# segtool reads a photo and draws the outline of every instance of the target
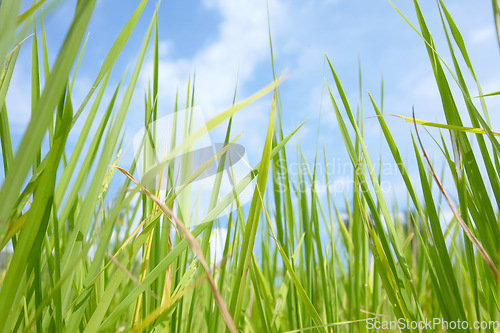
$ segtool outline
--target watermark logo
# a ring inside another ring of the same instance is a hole
[[[365,188],[372,189],[372,184],[369,174],[364,165],[355,169],[350,161],[338,158],[334,158],[324,163],[320,162],[310,163],[303,161],[294,161],[279,159],[273,161],[274,165],[280,172],[280,177],[274,179],[277,186],[278,184],[283,192],[287,190],[288,183],[284,181],[287,178],[292,181],[299,176],[304,177],[303,180],[307,185],[314,185],[315,191],[320,194],[324,193],[328,190],[332,196],[343,195],[350,192],[356,187],[364,188],[360,185],[366,185]],[[400,175],[400,170],[397,163],[385,162],[378,162],[373,165],[378,165],[377,174],[380,178],[378,185],[383,194],[391,194],[395,189],[391,180]],[[314,183],[308,183],[308,176],[314,172],[315,178]],[[294,188],[295,191],[309,191],[309,186]],[[286,161],[287,168],[282,168]],[[366,184],[361,184],[362,180]]]
[[[159,192],[160,197],[166,198],[175,194],[178,204],[174,208],[180,211],[185,223],[189,225],[191,221],[198,221],[202,219],[191,217],[205,217],[213,207],[209,207],[214,190],[218,191],[217,202],[229,195],[236,196],[235,187],[250,171],[245,147],[235,142],[226,145],[222,142],[214,142],[210,136],[201,107],[195,106],[160,118],[138,131],[133,138],[134,153],[140,176],[141,185],[153,192]],[[253,187],[250,183],[238,196],[239,203],[244,204],[251,200]],[[230,205],[219,216],[227,214],[232,210]]]
[[[366,328],[370,330],[374,329],[379,330],[388,330],[392,331],[397,330],[401,330],[401,331],[410,329],[413,330],[441,330],[445,331],[454,330],[466,330],[471,328],[477,330],[479,329],[484,330],[498,330],[500,327],[500,321],[475,321],[471,323],[459,319],[450,321],[445,320],[442,318],[434,318],[430,319],[426,318],[424,320],[416,321],[407,320],[403,318],[393,321],[380,321],[375,318],[371,318],[366,321]]]

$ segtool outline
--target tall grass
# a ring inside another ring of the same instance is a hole
[[[411,134],[421,184],[413,184],[380,104],[369,93],[370,107],[350,104],[332,60],[326,58],[330,74],[324,80],[354,173],[352,197],[345,199],[346,211],[340,211],[327,186],[325,200],[318,192],[317,181],[328,183],[327,149],[319,147],[311,170],[298,145],[295,156],[286,155],[285,146],[302,125],[288,133],[283,132],[279,79],[206,121],[207,131],[226,125],[225,147],[199,169],[184,171],[178,188],[173,177],[175,157],[187,151],[204,134],[193,129],[189,111],[183,119],[178,117],[182,95],[175,103],[174,121],[168,142],[170,148],[158,164],[145,148],[126,171],[121,165],[124,122],[142,67],[148,48],[152,48],[154,59],[151,85],[144,90],[144,126],[150,130],[144,140],[153,145],[159,135],[154,125],[158,117],[158,11],[153,13],[129,80],[108,88],[109,79],[115,63],[144,9],[147,1],[140,1],[108,52],[89,93],[80,106],[72,102],[72,89],[84,48],[84,34],[96,1],[78,1],[70,28],[55,61],[50,65],[41,10],[43,1],[36,2],[24,13],[19,13],[21,0],[0,1],[0,134],[4,177],[0,190],[0,248],[7,262],[0,272],[0,332],[23,331],[160,331],[164,332],[273,331],[368,332],[367,322],[389,320],[420,321],[433,318],[468,321],[471,333],[473,321],[500,321],[498,270],[499,265],[500,147],[490,123],[483,94],[460,32],[442,0],[437,4],[449,49],[437,50],[417,0],[413,1],[419,24],[413,24],[399,13],[421,38],[427,51],[442,102],[446,125],[405,117],[416,126]],[[232,158],[230,148],[239,138],[231,133],[232,117],[260,97],[269,102],[269,119],[261,158],[227,196],[220,197],[222,171],[217,174],[209,200],[209,212],[204,216],[195,215],[191,183],[217,159],[220,172]],[[363,123],[367,110],[377,117],[385,141],[405,185],[409,203],[404,219],[381,189],[381,167],[374,164],[365,142]],[[30,34],[32,43],[31,80],[31,118],[14,154],[5,98],[18,57]],[[454,181],[453,193],[446,193],[421,142],[425,127],[438,127],[443,160]],[[221,263],[211,264],[210,241],[221,212],[230,207]],[[139,161],[153,180],[166,185],[165,193],[137,181]],[[442,209],[436,192],[440,192],[455,215],[446,225],[439,218]],[[186,89],[186,110],[194,107],[195,85],[194,77]],[[240,203],[240,193],[254,183],[250,205]],[[302,166],[297,174],[290,172],[291,161]],[[447,65],[440,54],[447,51],[453,62]],[[458,100],[463,101],[468,114],[459,113]],[[77,131],[72,125],[82,117],[84,126]],[[498,3],[493,0],[493,10],[498,24]],[[111,182],[120,184],[117,191],[109,191]],[[468,87],[466,78],[472,78],[476,86]],[[70,135],[78,137],[74,145],[67,140]],[[48,141],[48,149],[41,148],[44,136]],[[5,249],[11,245],[14,251],[10,257]],[[416,332],[420,329],[404,328],[404,332]],[[122,85],[127,86],[122,96],[118,92]],[[159,169],[166,179],[157,179]],[[481,97],[471,96],[477,88]],[[478,147],[472,149],[472,136]],[[262,256],[255,256],[257,246]]]

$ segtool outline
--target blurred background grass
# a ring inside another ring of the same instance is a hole
[[[283,90],[293,82],[294,72],[279,78],[272,33],[274,7],[259,12],[265,20],[270,84],[241,98],[238,74],[248,78],[248,69],[241,63],[233,74],[231,107],[215,112],[225,92],[213,99],[196,98],[207,82],[217,88],[222,78],[197,71],[178,89],[169,83],[163,69],[158,10],[143,0],[127,15],[119,31],[109,41],[101,44],[100,61],[92,63],[95,74],[86,90],[78,80],[86,54],[87,30],[91,15],[101,5],[95,1],[78,1],[60,49],[49,49],[43,19],[58,3],[35,2],[29,5],[13,0],[0,4],[0,59],[3,67],[0,84],[0,134],[4,177],[0,190],[0,242],[2,250],[0,329],[4,331],[232,331],[367,331],[366,321],[400,318],[413,321],[441,317],[448,321],[499,321],[498,260],[500,185],[498,178],[500,149],[487,107],[494,96],[476,97],[483,93],[462,34],[444,3],[439,1],[428,19],[414,0],[411,20],[394,8],[391,13],[400,20],[400,29],[413,30],[419,49],[426,50],[434,81],[425,86],[441,103],[431,117],[417,105],[413,115],[385,103],[388,88],[378,75],[375,94],[365,92],[362,65],[356,74],[338,71],[335,58],[322,57],[324,78],[317,101],[318,113],[289,115]],[[226,146],[214,157],[222,171],[232,144],[240,139],[237,118],[261,128],[244,147],[249,151],[248,174],[234,182],[234,188],[222,195],[222,172],[216,174],[209,196],[198,193],[192,181],[209,166],[205,164],[194,170],[184,161],[180,188],[173,185],[173,157],[190,150],[200,136],[191,126],[194,106],[199,103],[206,110],[206,128]],[[139,183],[138,163],[147,170],[157,163],[146,153],[125,160],[127,135],[126,126],[131,119],[151,129],[149,145],[165,134],[170,149],[160,158],[166,191],[152,190]],[[31,75],[26,95],[7,100],[16,64]],[[114,68],[132,33],[143,35],[142,44],[134,44],[136,56],[125,72]],[[174,114],[172,133],[163,133],[155,127],[167,101]],[[19,114],[7,110],[28,104],[27,127],[20,132]],[[343,77],[358,79],[358,96],[345,92]],[[436,45],[426,22],[439,27],[442,44]],[[331,168],[345,170],[342,189],[334,186],[340,175]],[[207,213],[199,215],[197,201],[209,202]],[[345,150],[348,164],[330,158]],[[240,200],[244,189],[252,191],[248,205]],[[335,133],[323,130],[323,122],[335,123]],[[294,127],[284,123],[299,115],[303,117]],[[387,113],[404,114],[407,122],[383,114]],[[18,56],[30,45],[28,62]],[[493,1],[489,18],[493,23],[497,2]],[[386,178],[400,180],[397,192]],[[182,72],[187,66],[176,62],[174,69]],[[173,100],[159,93],[170,88]],[[146,16],[149,25],[136,26]],[[265,111],[256,114],[255,104]],[[333,143],[322,139],[331,134]],[[297,136],[305,130],[310,136]]]

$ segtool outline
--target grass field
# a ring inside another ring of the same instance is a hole
[[[383,322],[415,323],[440,318],[451,326],[458,321],[467,323],[448,331],[491,332],[500,330],[500,295],[498,270],[500,266],[500,146],[495,129],[491,128],[485,100],[500,93],[482,92],[460,31],[442,0],[436,2],[449,48],[437,50],[417,0],[413,1],[418,22],[405,21],[421,38],[421,47],[427,50],[447,123],[428,122],[415,116],[403,118],[412,124],[412,147],[400,147],[386,124],[382,103],[370,97],[363,107],[348,99],[334,63],[326,56],[326,89],[354,172],[352,193],[341,203],[334,200],[327,186],[325,199],[318,194],[315,179],[329,184],[326,148],[317,147],[314,168],[300,167],[298,173],[289,172],[290,164],[308,165],[298,145],[295,157],[284,153],[301,126],[290,132],[283,131],[280,83],[287,78],[276,76],[272,83],[206,121],[206,130],[226,127],[225,145],[210,162],[218,160],[219,172],[232,161],[231,146],[239,141],[231,129],[232,119],[258,98],[269,101],[267,131],[259,163],[248,167],[248,172],[225,197],[220,194],[223,172],[216,173],[211,195],[200,198],[208,203],[208,213],[200,217],[193,209],[196,187],[190,184],[209,167],[209,162],[182,175],[179,187],[173,177],[175,157],[190,150],[202,134],[191,129],[190,113],[177,117],[166,140],[169,148],[157,164],[146,148],[129,169],[121,166],[124,121],[133,95],[144,93],[144,126],[149,130],[143,147],[159,139],[155,123],[161,117],[157,105],[159,75],[158,66],[159,42],[157,12],[153,13],[131,74],[116,86],[108,86],[111,70],[142,14],[147,1],[142,0],[108,50],[90,90],[80,106],[72,102],[72,89],[84,48],[85,32],[97,0],[77,1],[75,15],[54,63],[49,63],[45,34],[41,1],[35,1],[27,11],[20,13],[21,0],[0,0],[0,133],[3,169],[0,198],[0,331],[77,332],[117,331],[150,332],[307,332],[441,332],[446,326],[381,328]],[[32,42],[31,75],[31,119],[15,151],[5,99],[21,47]],[[383,139],[405,186],[408,208],[402,213],[381,188],[380,167],[364,140],[364,118],[376,115]],[[451,181],[442,186],[442,170],[435,170],[421,138],[431,126],[441,157]],[[220,262],[212,263],[214,247],[210,245],[220,219],[227,222]],[[155,56],[150,87],[140,87],[138,81],[147,51]],[[196,82],[193,78],[177,100],[175,110],[193,108]],[[420,179],[410,179],[401,150],[415,156]],[[139,163],[160,186],[146,186],[137,172]],[[497,0],[492,0],[492,10],[500,30],[500,11]],[[248,204],[240,203],[241,193],[249,187],[253,192]],[[442,221],[443,208],[453,212],[452,220]],[[76,133],[74,125],[77,120],[85,124]],[[68,136],[77,135],[76,143],[69,144]],[[452,60],[444,62],[441,52]]]

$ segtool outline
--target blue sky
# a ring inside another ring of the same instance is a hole
[[[374,163],[380,154],[380,134],[377,120],[370,118],[374,113],[367,94],[368,89],[379,102],[382,72],[385,86],[384,113],[410,116],[414,104],[417,118],[433,121],[443,121],[444,117],[424,43],[387,1],[312,0],[308,1],[268,0],[277,74],[286,71],[289,75],[280,88],[286,134],[307,118],[307,123],[288,147],[289,155],[295,154],[295,144],[299,141],[310,164],[314,160],[320,111],[319,145],[326,148],[329,161],[339,169],[330,178],[330,187],[338,191],[337,199],[342,199],[341,189],[349,190],[350,167],[344,174],[342,165],[350,165],[330,103],[325,91],[324,77],[333,85],[331,75],[324,65],[324,53],[328,54],[342,81],[353,108],[360,102],[358,62],[362,67],[366,138]],[[231,104],[238,75],[238,99],[243,99],[272,81],[267,19],[267,5],[265,0],[203,0],[199,1],[162,1],[159,11],[160,52],[160,87],[158,103],[161,117],[172,112],[175,93],[178,87],[180,99],[184,101],[188,77],[196,71],[196,90],[195,103],[203,109],[205,118],[209,118]],[[462,33],[478,77],[485,92],[500,91],[498,49],[490,1],[453,0],[445,2]],[[88,91],[111,44],[135,8],[136,1],[99,0],[88,29],[89,39],[76,81],[73,101],[78,105]],[[31,43],[25,43],[6,99],[14,142],[19,139],[29,119],[30,103],[29,99]],[[233,134],[244,133],[238,142],[246,147],[250,164],[258,163],[264,141],[271,101],[269,95],[237,114],[234,120]],[[156,3],[151,1],[145,8],[138,25],[114,68],[107,93],[108,99],[128,65],[130,73]],[[152,54],[148,53],[125,125],[127,134],[124,145],[128,148],[124,164],[132,158],[132,137],[143,121],[143,93],[152,74]],[[45,17],[50,59],[54,60],[74,11],[74,1],[63,1],[62,5]],[[422,1],[422,9],[444,59],[450,63],[436,3],[432,1]],[[410,125],[399,119],[386,118],[404,157],[412,161]],[[383,148],[387,171],[387,191],[400,199],[404,189],[387,150]],[[411,0],[393,1],[412,23],[417,24]],[[500,128],[500,116],[495,111],[500,105],[496,97],[487,100],[494,130]],[[425,146],[435,160],[439,160],[439,150],[426,134]],[[225,125],[213,133],[214,141],[222,141]],[[417,169],[409,167],[411,176],[417,177]],[[77,140],[78,124],[71,138]]]

